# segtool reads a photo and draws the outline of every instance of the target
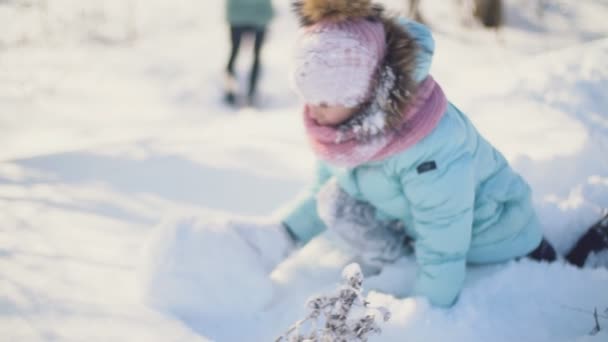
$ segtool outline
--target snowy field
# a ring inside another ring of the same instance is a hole
[[[252,262],[234,246],[197,240],[196,231],[181,236],[176,226],[195,216],[201,222],[221,221],[233,217],[275,217],[309,180],[313,160],[300,125],[299,104],[288,83],[289,53],[297,25],[286,1],[274,1],[277,12],[263,55],[262,108],[233,111],[221,105],[222,72],[228,53],[227,29],[223,20],[223,1],[214,0],[142,1],[0,0],[0,301],[0,341],[272,341],[305,313],[305,300],[313,295],[334,290],[349,256],[332,247],[330,238],[322,235],[276,268],[270,277],[245,268],[240,281],[213,280],[226,285],[213,301],[206,300],[203,286],[171,292],[171,282],[159,276],[165,259],[178,260],[185,275],[199,280],[219,274],[223,263]],[[608,205],[608,0],[551,0],[541,20],[537,18],[533,1],[507,0],[508,25],[498,33],[462,24],[452,1],[424,0],[422,9],[432,27],[437,44],[432,72],[449,97],[532,184],[535,202],[547,236],[562,254]],[[385,306],[394,314],[375,341],[608,341],[608,270],[523,261],[472,269],[459,302],[449,310],[432,308],[423,298],[407,298],[416,269],[413,259],[404,258],[364,282],[371,304]],[[251,61],[244,47],[238,66],[243,81]],[[202,247],[218,251],[214,260],[199,260]],[[591,313],[597,308],[602,331],[591,336],[595,323]],[[405,1],[384,1],[393,10],[402,10]],[[180,310],[167,310],[180,300]]]

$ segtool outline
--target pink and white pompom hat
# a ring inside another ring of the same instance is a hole
[[[350,108],[354,108],[366,101],[371,93],[377,70],[385,55],[386,46],[384,25],[380,22],[360,18],[340,22],[322,21],[315,24],[301,29],[295,46],[294,63],[291,76],[294,87],[306,104],[317,105],[323,104],[332,105],[339,105]]]

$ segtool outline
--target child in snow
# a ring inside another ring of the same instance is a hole
[[[221,229],[200,225],[199,241],[206,250],[199,260],[224,248],[251,249],[246,268],[256,267],[252,260],[259,257],[268,272],[298,245],[305,244],[324,230],[329,230],[360,255],[361,260],[378,265],[392,262],[406,253],[410,244],[414,248],[418,271],[412,296],[424,296],[434,305],[449,307],[455,303],[464,284],[467,264],[497,263],[524,257],[547,262],[556,260],[555,249],[545,240],[531,201],[531,191],[527,183],[511,169],[504,157],[478,133],[465,114],[448,101],[441,88],[429,74],[434,42],[427,28],[414,22],[386,16],[381,7],[366,0],[304,0],[296,2],[295,8],[303,26],[296,44],[293,79],[296,88],[304,101],[303,120],[313,150],[318,158],[316,181],[304,197],[280,223],[235,222]],[[565,258],[582,267],[588,254],[608,247],[608,220],[589,229]],[[236,263],[222,262],[222,276],[200,278],[202,283],[209,284],[219,279],[238,279],[241,275]],[[206,306],[214,298],[205,298]]]
[[[531,191],[526,182],[511,169],[504,157],[479,134],[466,116],[447,100],[441,88],[429,74],[434,42],[427,28],[414,22],[386,16],[380,7],[368,1],[322,1],[306,0],[297,2],[295,7],[303,25],[296,49],[293,79],[298,92],[305,102],[303,114],[305,126],[312,148],[319,160],[316,181],[309,193],[284,220],[284,225],[295,242],[305,243],[325,229],[332,230],[370,260],[390,262],[402,255],[406,242],[412,240],[419,269],[413,294],[425,296],[435,305],[452,306],[463,287],[467,263],[496,263],[527,256],[538,261],[554,261],[557,255],[543,235],[531,201]],[[599,227],[588,231],[566,259],[581,266],[588,253],[607,247],[606,238],[608,229]]]
[[[313,150],[319,160],[316,184],[310,195],[285,218],[285,225],[296,241],[304,243],[326,228],[334,230],[348,242],[355,245],[371,259],[389,262],[399,257],[407,239],[412,239],[419,270],[412,295],[426,296],[434,305],[450,306],[455,302],[464,284],[467,263],[495,263],[529,255],[539,260],[553,261],[556,257],[554,250],[544,239],[531,202],[530,189],[524,180],[510,168],[505,158],[478,133],[466,116],[447,100],[441,88],[429,74],[434,43],[429,31],[420,24],[386,17],[381,8],[364,0],[354,1],[300,1],[296,8],[304,27],[296,47],[294,82],[299,94],[305,101],[304,122]],[[401,222],[400,229],[395,229],[394,221]]]

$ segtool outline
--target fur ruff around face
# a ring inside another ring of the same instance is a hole
[[[362,18],[373,21],[378,21],[383,24],[386,35],[386,54],[383,61],[379,65],[374,87],[380,86],[381,71],[388,68],[395,76],[394,86],[390,89],[388,99],[384,101],[381,109],[387,114],[387,128],[396,130],[402,123],[402,116],[416,92],[417,84],[413,77],[416,64],[416,55],[419,48],[416,42],[411,36],[397,21],[396,16],[386,14],[383,7],[368,0],[295,0],[292,7],[300,21],[301,26],[306,27],[327,22],[332,23]],[[370,107],[371,98],[368,102],[361,104],[360,108]]]
[[[382,9],[381,6],[372,4],[371,0],[298,0],[293,3],[294,9],[299,16],[302,24],[306,26],[325,20],[332,22],[338,22],[355,19],[376,17]]]

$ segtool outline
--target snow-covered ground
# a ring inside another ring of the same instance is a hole
[[[334,289],[347,258],[323,235],[277,268],[272,275],[275,288],[268,288],[267,278],[244,272],[242,281],[226,283],[225,294],[244,301],[233,310],[204,307],[204,294],[196,289],[178,295],[192,301],[186,312],[171,312],[149,303],[171,304],[177,294],[166,291],[152,300],[143,296],[162,257],[184,258],[183,269],[190,273],[211,277],[223,263],[245,257],[237,250],[219,246],[215,262],[200,262],[190,242],[177,239],[158,241],[158,225],[169,217],[195,217],[209,221],[237,216],[271,216],[294,197],[309,178],[313,160],[301,128],[297,101],[288,84],[289,52],[297,26],[286,1],[275,1],[277,12],[264,52],[263,109],[234,111],[221,106],[221,75],[228,48],[222,1],[160,1],[0,0],[0,147],[0,335],[2,341],[269,341],[304,314],[305,298]],[[537,19],[532,1],[507,0],[508,25],[499,33],[463,26],[450,1],[424,0],[422,5],[438,42],[432,71],[450,98],[506,156],[534,187],[536,204],[549,239],[563,253],[608,203],[608,1],[550,1],[542,20]],[[389,308],[394,315],[376,341],[487,341],[608,341],[608,313],[600,317],[601,333],[588,335],[595,324],[591,312],[608,310],[608,271],[604,269],[578,269],[558,263],[550,265],[524,261],[472,269],[458,304],[448,311],[433,308],[420,298],[406,298],[416,269],[412,259],[406,258],[365,281],[371,303]],[[244,48],[238,67],[244,79],[250,60]],[[404,1],[383,1],[393,9],[402,9]],[[147,255],[141,252],[151,240]],[[154,286],[164,288],[162,279]]]

